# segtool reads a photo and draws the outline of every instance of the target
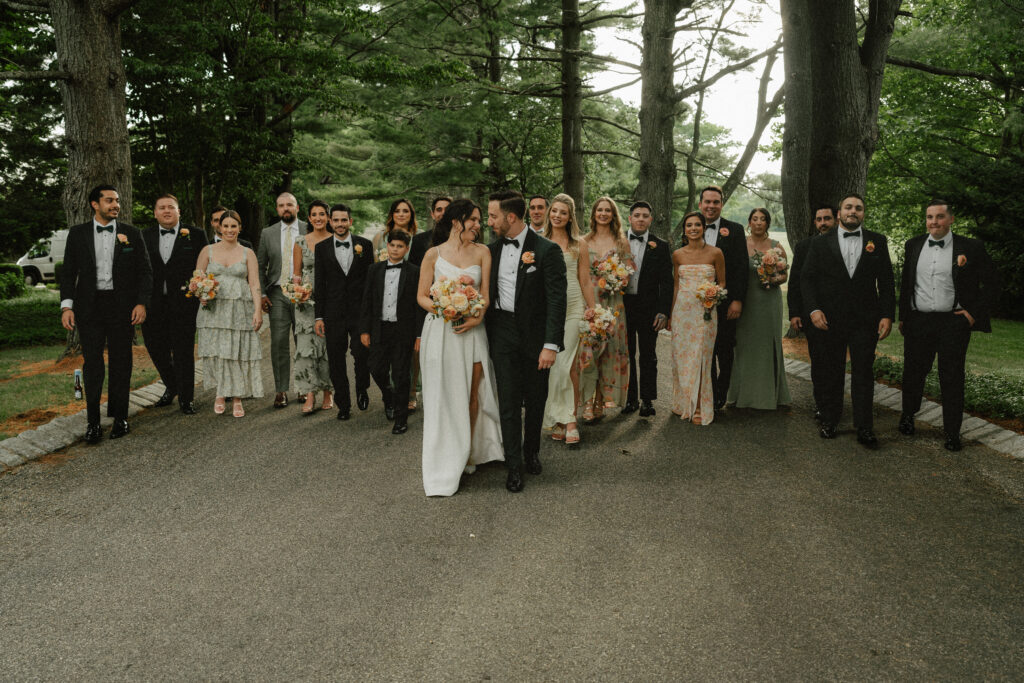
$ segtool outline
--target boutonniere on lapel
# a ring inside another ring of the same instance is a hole
[[[730,233],[729,229],[726,227],[721,227],[719,231],[720,235],[724,237],[728,237]]]
[[[875,250],[875,245],[873,241],[868,241],[865,246],[865,251],[869,253],[873,253]]]
[[[963,267],[967,264],[967,260],[965,255],[964,254],[960,254],[957,258],[957,264],[959,267]]]
[[[522,263],[528,265],[535,263],[535,255],[533,251],[528,251],[522,253],[521,259]]]
[[[358,244],[354,245],[354,253],[357,255],[361,255],[363,251],[362,245]]]
[[[123,233],[117,233],[116,238],[123,245],[128,247],[129,243],[127,235]]]
[[[647,242],[647,246],[651,249],[655,249],[657,245],[655,241],[652,240]]]
[[[181,228],[179,231],[178,237],[181,238],[187,238],[189,235],[190,231],[186,228]]]

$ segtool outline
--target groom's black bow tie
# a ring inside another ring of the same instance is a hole
[[[517,239],[503,238],[502,239],[503,245],[511,245],[517,248],[519,247],[519,243]]]
[[[855,230],[857,231],[852,231],[844,232],[844,238],[853,237],[859,237],[861,234],[860,230]]]
[[[629,237],[631,240],[644,241],[644,235],[642,235],[630,233]]]
[[[96,225],[96,229],[97,233],[106,232],[113,232],[113,225],[112,223],[105,226]]]
[[[172,235],[176,232],[175,231],[174,229],[167,229],[161,228],[160,231],[160,235],[161,237],[165,235]]]
[[[349,242],[343,242],[335,240],[335,245],[336,247],[345,248],[350,248],[350,246]]]
[[[388,263],[386,266],[386,270],[395,269],[399,269],[401,268],[403,264],[402,263],[394,264]]]
[[[945,242],[941,240],[934,240],[928,239],[928,247],[938,246],[940,248],[944,248]]]

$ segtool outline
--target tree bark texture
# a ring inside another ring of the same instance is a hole
[[[63,104],[68,173],[63,193],[63,204],[69,224],[80,223],[93,215],[87,199],[89,190],[96,185],[107,183],[117,187],[120,197],[122,221],[131,222],[133,201],[131,156],[127,126],[125,93],[126,79],[122,56],[119,16],[131,3],[73,0],[51,0],[50,10],[60,70],[69,76],[59,82]]]
[[[885,59],[901,0],[870,0],[862,44],[858,40],[859,18],[854,0],[781,0],[785,44],[786,96],[782,178],[787,231],[791,241],[811,234],[811,207],[820,204],[836,204],[849,192],[864,193],[869,165],[878,139],[877,117]]]
[[[580,21],[578,0],[562,0],[562,48],[561,53],[562,89],[561,108],[563,183],[563,191],[575,200],[577,212],[577,219],[580,225],[585,225],[584,190],[584,172],[582,136],[583,120],[582,116],[583,84],[581,76],[579,51],[583,26]]]

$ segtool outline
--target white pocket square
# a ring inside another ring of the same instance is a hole
[[[536,266],[530,266],[526,271],[526,273],[531,273],[536,271],[537,270]]]

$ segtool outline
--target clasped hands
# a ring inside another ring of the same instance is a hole
[[[827,331],[829,327],[827,319],[824,313],[820,310],[815,310],[810,315],[811,320],[815,327],[823,331]],[[887,317],[879,319],[878,328],[878,341],[884,340],[890,333],[892,329],[892,319]]]

